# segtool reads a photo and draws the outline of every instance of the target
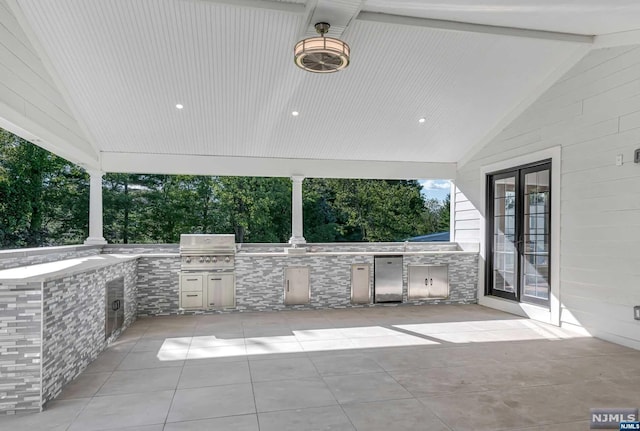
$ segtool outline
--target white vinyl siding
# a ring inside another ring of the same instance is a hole
[[[640,322],[633,320],[633,305],[640,305],[640,164],[633,164],[633,151],[640,146],[640,47],[632,46],[596,50],[592,51],[466,164],[459,167],[456,183],[454,237],[456,241],[480,240],[481,227],[475,228],[467,221],[475,219],[473,209],[482,207],[484,197],[481,180],[481,167],[561,145],[561,166],[552,166],[561,171],[560,283],[561,321],[583,327],[595,336],[640,349]],[[616,157],[621,154],[624,160],[623,166],[616,166]]]

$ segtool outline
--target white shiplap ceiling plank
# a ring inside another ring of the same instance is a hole
[[[361,20],[354,21],[344,39],[352,48],[352,65],[339,73],[323,75],[304,72],[293,65],[293,48],[307,15],[270,7],[253,7],[247,1],[238,7],[231,2],[176,0],[58,0],[50,2],[18,0],[27,17],[103,154],[174,154],[227,157],[442,162],[456,162],[498,122],[581,45],[572,41],[511,37],[498,34],[456,31]],[[342,0],[344,19],[361,9],[357,1]],[[182,103],[185,108],[177,111],[175,103]],[[290,115],[294,109],[301,113],[297,118]],[[420,117],[428,119],[424,124],[417,124]]]

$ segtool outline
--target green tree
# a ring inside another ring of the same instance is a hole
[[[286,242],[290,234],[291,200],[291,185],[289,180],[285,178],[229,177],[216,177],[214,184],[214,193],[221,220],[220,226],[222,231],[228,233],[234,233],[238,242]]]
[[[0,201],[0,219],[1,223],[0,240],[3,247],[31,247],[50,244],[57,235],[50,232],[50,226],[46,223],[52,219],[46,217],[46,213],[55,213],[53,206],[57,205],[60,210],[59,202],[50,200],[56,195],[48,192],[54,187],[64,185],[65,171],[70,172],[68,162],[4,130],[0,130]],[[61,224],[56,220],[55,224]]]

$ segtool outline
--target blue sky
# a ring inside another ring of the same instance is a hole
[[[422,187],[422,194],[429,198],[434,198],[443,201],[450,192],[450,181],[446,180],[418,180]]]

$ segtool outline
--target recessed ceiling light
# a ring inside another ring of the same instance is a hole
[[[426,118],[422,117],[420,118],[419,118],[418,122],[420,123],[424,123],[426,122]]]
[[[176,104],[175,107],[180,110],[184,108],[185,107],[181,104]]]
[[[298,116],[299,114],[299,112],[297,111],[292,111],[291,115],[294,116]]]

